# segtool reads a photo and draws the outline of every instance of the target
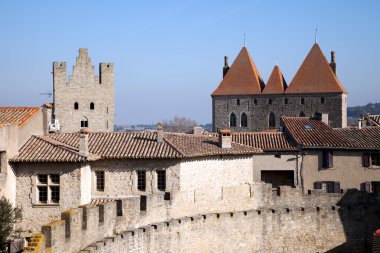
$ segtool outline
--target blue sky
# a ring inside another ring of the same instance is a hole
[[[335,50],[339,78],[349,93],[348,105],[361,105],[370,102],[379,102],[380,70],[380,14],[380,1],[252,1],[84,1],[0,1],[0,58],[0,106],[38,106],[50,100],[38,93],[52,91],[52,61],[67,61],[69,75],[80,47],[87,47],[96,69],[99,62],[115,62],[115,119],[117,124],[153,123],[179,115],[194,119],[201,123],[211,122],[211,93],[221,81],[224,55],[229,55],[231,64],[243,45],[243,34],[246,33],[246,44],[263,78],[267,80],[277,59],[285,78],[289,84],[314,42],[315,27],[318,27],[318,42],[328,59],[331,50]]]

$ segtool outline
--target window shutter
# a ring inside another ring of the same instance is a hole
[[[315,182],[314,183],[314,189],[322,189],[322,183],[319,181]]]
[[[340,182],[334,182],[334,193],[340,193]]]
[[[371,182],[367,182],[369,181],[365,182],[365,191],[370,192],[371,192]]]
[[[333,153],[334,152],[330,151],[328,153],[328,168],[332,168],[333,166]]]
[[[327,151],[324,150],[322,153],[322,167],[324,168],[328,168],[328,164]]]
[[[363,153],[363,159],[362,157],[363,167],[370,167],[370,153]]]

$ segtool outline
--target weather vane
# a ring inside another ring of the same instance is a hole
[[[317,38],[317,28],[315,28],[315,44],[317,44],[318,43]]]
[[[243,39],[244,43],[244,47],[246,47],[246,33],[244,31],[244,35]]]

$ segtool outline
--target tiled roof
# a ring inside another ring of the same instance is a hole
[[[346,91],[331,69],[331,68],[321,49],[317,43],[315,43],[310,51],[299,69],[285,92],[286,93],[346,93]]]
[[[287,137],[285,133],[279,132],[233,132],[231,136],[232,136],[232,141],[238,143],[248,146],[260,149],[264,151],[294,151],[298,149],[295,144],[290,141]],[[205,133],[204,136],[211,136],[218,137],[218,133]]]
[[[287,87],[287,84],[281,72],[280,68],[276,65],[273,70],[264,89],[262,93],[265,94],[280,94],[284,93]]]
[[[18,124],[19,127],[21,127],[25,124],[35,115],[40,111],[40,107],[0,107],[0,126],[3,125],[14,124]]]
[[[13,162],[82,162],[88,159],[84,156],[80,155],[78,149],[53,140],[47,137],[41,136],[32,136],[22,148],[19,152],[19,155],[9,161]]]
[[[360,129],[345,128],[341,129],[334,129],[320,121],[314,119],[302,117],[288,117],[282,116],[281,120],[285,127],[285,132],[294,139],[296,143],[300,144],[305,148],[316,148],[351,149],[380,149],[380,128],[376,127],[368,127]]]
[[[90,160],[110,158],[129,158],[133,159],[140,158],[184,158],[219,155],[236,155],[253,154],[262,151],[259,149],[250,147],[235,143],[232,144],[232,148],[227,149],[219,147],[217,137],[198,136],[182,134],[165,133],[163,142],[157,143],[156,132],[130,133],[103,132],[101,133],[89,133],[89,151],[91,155],[86,160]],[[79,155],[79,133],[55,133],[45,137],[34,136],[25,144],[21,150],[19,155],[12,159],[13,162],[29,162],[33,161],[40,162],[54,162],[65,161],[70,162],[85,161],[86,157]]]
[[[371,123],[373,123],[375,125],[380,126],[380,115],[373,115],[370,114],[366,115],[367,120],[371,121]]]
[[[235,95],[256,94],[260,94],[265,85],[254,62],[253,61],[246,47],[243,47],[224,78],[217,88],[212,94],[212,96],[221,95]]]

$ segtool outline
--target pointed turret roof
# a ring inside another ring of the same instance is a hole
[[[246,47],[243,47],[233,63],[231,67],[222,81],[217,88],[212,94],[212,96],[219,95],[236,95],[257,94],[261,94],[262,90],[265,86],[256,66],[251,57]]]
[[[345,89],[335,75],[332,70],[319,45],[315,43],[308,54],[286,91],[286,93],[346,93]]]
[[[262,93],[265,94],[280,94],[284,93],[287,87],[287,84],[281,72],[280,68],[276,65],[273,70],[264,89]]]

